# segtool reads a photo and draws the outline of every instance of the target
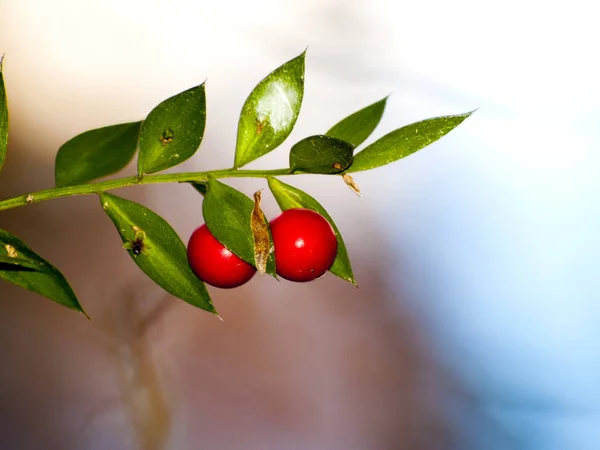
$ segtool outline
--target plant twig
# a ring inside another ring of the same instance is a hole
[[[284,169],[258,170],[239,170],[231,169],[200,172],[188,172],[169,174],[147,175],[140,179],[134,176],[96,183],[54,188],[26,194],[0,201],[0,211],[11,209],[43,201],[72,196],[99,194],[106,191],[137,185],[141,185],[180,182],[200,182],[207,181],[209,177],[220,178],[229,178],[250,177],[261,178],[278,175],[293,175],[288,168]]]

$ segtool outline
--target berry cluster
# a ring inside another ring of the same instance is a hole
[[[277,275],[288,280],[298,282],[311,281],[324,275],[334,263],[337,253],[337,240],[333,228],[323,216],[309,209],[296,208],[287,210],[270,222],[270,226],[273,242]],[[233,288],[243,285],[251,279],[256,272],[256,268],[243,260],[229,250],[213,236],[205,224],[193,232],[187,248],[188,260],[191,268],[199,279],[213,286],[221,288]]]

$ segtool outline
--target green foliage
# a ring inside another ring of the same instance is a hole
[[[202,142],[206,121],[205,83],[173,96],[157,105],[143,121],[113,125],[84,132],[65,143],[57,152],[55,170],[55,188],[0,201],[0,211],[41,201],[74,195],[99,194],[102,207],[115,226],[125,249],[139,268],[160,287],[171,294],[197,307],[216,314],[205,284],[196,277],[188,264],[186,247],[174,229],[161,217],[146,207],[105,192],[113,189],[134,185],[168,182],[187,182],[202,195],[202,212],[209,230],[223,245],[243,260],[276,278],[274,249],[268,221],[260,208],[260,192],[255,193],[255,200],[216,179],[230,177],[266,177],[270,190],[281,209],[306,208],[318,212],[330,222],[337,238],[338,246],[337,256],[330,270],[333,274],[356,285],[348,253],[339,229],[319,202],[303,191],[276,179],[273,175],[320,174],[341,174],[348,186],[358,193],[358,189],[349,173],[373,169],[401,159],[440,139],[473,113],[433,118],[405,126],[389,133],[357,152],[356,148],[368,138],[379,124],[387,103],[386,97],[344,118],[322,135],[308,136],[291,147],[288,168],[272,170],[239,170],[243,166],[272,151],[285,141],[296,124],[304,96],[305,51],[273,71],[256,86],[245,101],[239,117],[234,165],[231,169],[192,173],[152,175],[182,163],[194,155]],[[8,232],[0,230],[0,278],[46,297],[69,308],[85,313],[64,276],[53,266]],[[7,153],[8,115],[6,95],[0,58],[0,171]],[[95,180],[123,170],[133,158],[138,150],[137,176],[99,182]]]
[[[162,102],[152,110],[142,124],[139,143],[138,176],[161,171],[175,166],[187,160],[198,150],[204,134],[206,119],[206,106],[205,87],[204,83],[174,96]]]
[[[115,125],[87,131],[73,138],[61,146],[57,154],[55,164],[55,183],[57,187],[71,186],[90,182],[99,178],[113,174],[125,168],[132,159],[136,152],[141,122],[137,122]]]
[[[268,185],[280,208],[284,210],[295,208],[303,208],[310,209],[320,214],[328,220],[335,232],[338,244],[338,250],[336,258],[330,272],[339,277],[356,285],[346,247],[341,234],[331,217],[318,201],[303,191],[292,186],[284,183],[277,179],[272,177],[268,177]]]
[[[9,121],[6,94],[3,73],[3,55],[0,59],[0,171],[2,170],[6,157],[8,142],[8,129]]]
[[[197,307],[216,314],[214,307],[204,284],[194,274],[188,264],[186,247],[172,227],[161,217],[149,209],[139,204],[104,192],[100,197],[101,204],[105,212],[114,224],[122,240],[132,259],[145,274],[167,292]]]
[[[436,141],[451,131],[473,113],[471,112],[465,114],[433,118],[414,123],[391,132],[365,148],[354,157],[354,162],[347,172],[355,172],[373,169],[396,161],[410,155]]]
[[[230,251],[249,264],[255,266],[254,236],[252,232],[251,219],[254,202],[247,196],[235,189],[210,177],[202,207],[203,214],[207,227],[216,239],[220,242]],[[274,253],[270,252],[265,272],[275,276],[275,266]]]
[[[239,168],[275,149],[289,136],[299,115],[304,93],[305,51],[301,55],[287,62],[272,72],[257,85],[246,100],[241,112],[239,122],[234,167]]]
[[[366,107],[350,115],[339,122],[330,129],[326,134],[348,142],[357,147],[367,139],[372,133],[379,123],[383,115],[388,97],[385,98]]]
[[[326,174],[331,174],[338,173],[348,168],[352,164],[353,156],[354,146],[348,142],[332,137],[324,135],[309,136],[295,144],[291,149],[289,157],[291,173],[298,172]]]
[[[87,317],[70,285],[60,271],[47,261],[37,254],[18,238],[4,230],[0,230],[0,278],[45,297],[68,308],[81,312]]]

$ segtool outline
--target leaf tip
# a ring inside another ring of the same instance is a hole
[[[3,69],[3,64],[5,56],[5,53],[3,53],[0,57],[0,73],[2,73]]]
[[[392,92],[390,92],[378,102],[377,103],[381,104],[381,113],[380,120],[383,115],[387,106],[387,103],[392,94]]]
[[[224,321],[223,320],[217,311],[210,297],[209,296],[206,302],[206,306],[200,306],[200,308],[210,313],[218,318],[222,321]],[[206,292],[208,297],[208,293],[205,289],[205,293]],[[184,301],[186,301],[185,298]]]

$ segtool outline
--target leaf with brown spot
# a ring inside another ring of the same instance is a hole
[[[205,87],[204,83],[180,93],[162,102],[152,110],[142,124],[139,140],[138,169],[138,176],[161,171],[176,166],[193,156],[198,149],[202,141],[205,128],[206,116],[206,106]]]
[[[352,166],[354,147],[351,143],[326,135],[315,135],[303,139],[298,142],[291,148],[289,156],[289,166],[292,173],[297,171],[308,173],[331,174],[340,172]]]
[[[3,230],[0,230],[0,278],[45,297],[68,308],[81,312],[89,319],[68,282],[59,270],[32,250],[22,241],[15,236]]]
[[[305,51],[302,54],[285,63],[265,77],[252,91],[244,103],[239,117],[234,167],[239,168],[272,151],[285,141],[294,127],[300,111],[304,93]]]
[[[166,291],[194,306],[216,314],[215,309],[206,288],[205,284],[196,277],[189,266],[186,247],[174,229],[160,216],[145,206],[108,193],[101,193],[100,198],[104,211],[113,223],[135,264],[151,279]]]

